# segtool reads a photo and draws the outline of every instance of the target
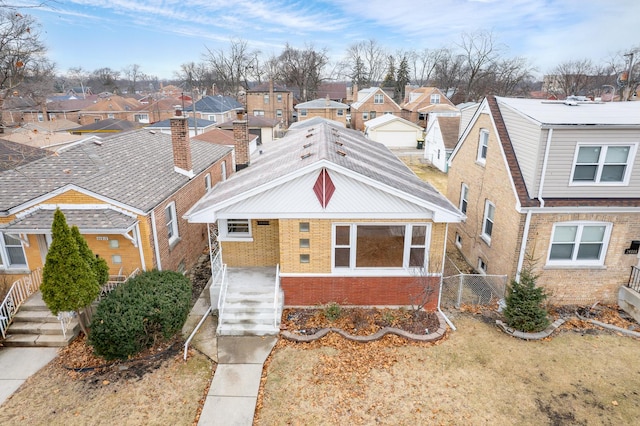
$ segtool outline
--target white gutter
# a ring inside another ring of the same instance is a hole
[[[515,281],[519,282],[520,276],[520,272],[523,266],[526,249],[531,218],[532,216],[532,211],[528,209],[527,213],[522,238],[518,260],[517,270],[516,272]]]
[[[140,226],[138,221],[138,223],[135,228],[135,233],[138,244],[140,259],[143,272],[144,271],[146,271],[146,266],[143,249],[143,245],[141,242]]]
[[[154,210],[152,210],[150,215],[151,219],[151,224],[154,243],[154,249],[157,261],[157,269],[161,272],[162,268],[159,249],[157,235],[155,216]]]
[[[540,207],[544,207],[544,200],[542,195],[543,193],[544,183],[548,161],[549,153],[550,149],[550,145],[553,133],[553,128],[550,128],[548,132],[545,148],[545,152],[542,167],[540,181],[538,191],[538,198],[540,201]]]
[[[440,276],[440,283],[438,296],[437,311],[442,315],[446,322],[453,331],[457,330],[453,323],[450,320],[444,313],[441,309],[441,299],[443,279],[444,271],[444,267],[446,259],[446,248],[448,236],[448,222],[445,228],[445,234],[443,250],[443,259]]]

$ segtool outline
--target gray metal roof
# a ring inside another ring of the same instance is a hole
[[[195,106],[195,110],[199,112],[220,113],[226,112],[232,110],[239,108],[243,108],[243,105],[236,100],[230,97],[226,96],[218,95],[213,96],[208,96],[204,97],[196,102]]]
[[[347,109],[349,106],[346,104],[334,101],[327,98],[317,99],[295,105],[295,110],[308,109]]]
[[[70,227],[74,225],[78,227],[83,234],[98,233],[115,233],[122,234],[127,232],[138,222],[136,218],[111,209],[69,209],[63,208],[62,210],[65,216],[67,223]],[[43,234],[50,233],[52,226],[54,213],[54,209],[40,209],[31,213],[20,219],[15,220],[2,230],[14,233],[34,233]]]
[[[174,171],[171,135],[143,130],[122,133],[103,139],[100,143],[84,142],[62,151],[55,155],[40,159],[20,167],[0,173],[0,214],[65,186],[71,184],[143,211],[148,212],[188,182],[188,177]],[[196,175],[231,151],[230,147],[191,139],[193,170]]]
[[[462,215],[450,202],[429,183],[420,179],[384,145],[365,138],[360,132],[344,128],[326,121],[313,126],[289,131],[285,137],[264,147],[263,151],[249,167],[238,172],[226,181],[220,183],[195,205],[189,214],[194,214],[251,190],[266,187],[276,179],[283,179],[301,169],[307,168],[318,162],[325,161],[371,179],[401,193],[416,197],[455,215]]]
[[[573,105],[569,105],[562,101],[549,101],[533,99],[510,98],[496,97],[499,107],[507,106],[519,112],[525,116],[543,125],[629,125],[636,126],[640,125],[640,102],[578,102]]]

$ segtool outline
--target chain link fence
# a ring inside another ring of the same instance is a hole
[[[469,273],[473,268],[469,267],[460,257],[454,259],[448,255],[445,265],[445,277],[443,277],[443,281],[441,297],[441,306],[448,308],[458,308],[462,305],[479,305],[497,307],[499,302],[505,298],[507,283],[507,275],[488,275]]]

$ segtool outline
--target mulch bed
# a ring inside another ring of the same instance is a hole
[[[439,326],[439,321],[435,313],[420,310],[380,308],[339,308],[339,314],[332,316],[330,311],[326,308],[290,308],[284,310],[282,318],[282,328],[298,334],[311,335],[324,328],[339,328],[353,335],[362,336],[371,335],[385,327],[397,328],[414,334],[425,335],[437,330]]]

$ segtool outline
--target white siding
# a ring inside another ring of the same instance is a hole
[[[569,186],[576,146],[579,143],[640,143],[640,133],[636,130],[612,129],[592,129],[583,127],[578,129],[554,129],[544,186],[543,197],[553,198],[557,197],[588,198],[637,198],[640,193],[640,156],[636,155],[634,160],[631,178],[628,186],[606,186],[597,184],[585,186]]]

